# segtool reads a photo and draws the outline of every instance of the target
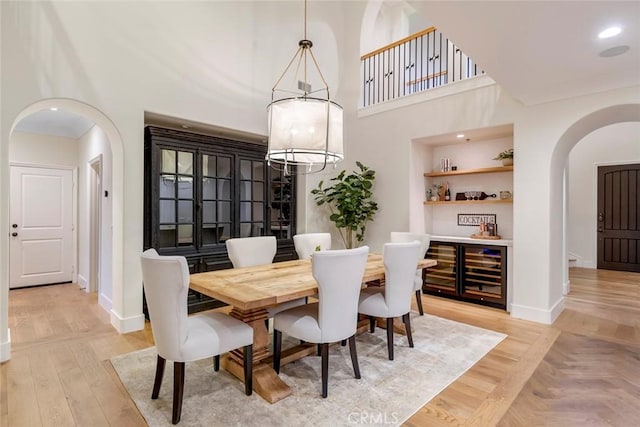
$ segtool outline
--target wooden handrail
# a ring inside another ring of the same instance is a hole
[[[367,59],[380,53],[393,48],[413,39],[432,32],[436,32],[436,27],[430,27],[414,34],[408,36],[402,39],[387,45],[368,53],[361,56],[361,60]]]
[[[421,77],[415,80],[411,80],[411,81],[405,83],[406,86],[409,86],[427,80],[448,74],[446,70],[444,70],[433,74]]]

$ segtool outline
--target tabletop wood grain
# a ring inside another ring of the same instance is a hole
[[[221,270],[192,274],[190,278],[190,288],[201,293],[224,302],[242,310],[246,310],[273,306],[302,297],[311,296],[317,293],[317,284],[312,275],[310,259],[274,263],[257,266]],[[363,279],[363,283],[383,279],[385,275],[381,254],[369,254]],[[420,259],[416,268],[424,268],[436,265],[436,261],[427,259]]]

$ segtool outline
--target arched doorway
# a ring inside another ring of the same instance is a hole
[[[569,154],[576,144],[589,134],[598,129],[614,124],[626,122],[640,122],[640,104],[623,104],[608,107],[593,112],[576,121],[563,133],[555,147],[551,159],[551,177],[550,200],[551,206],[565,206],[568,195],[565,182],[567,162]],[[550,256],[551,271],[557,275],[562,274],[563,280],[551,281],[551,283],[567,283],[569,265],[568,261],[566,216],[560,217],[551,216],[551,241],[556,247],[551,253],[561,253],[562,257]],[[561,235],[563,239],[553,239],[553,236]]]
[[[122,308],[123,258],[122,252],[123,242],[123,156],[122,139],[119,132],[113,123],[104,113],[92,106],[77,100],[61,98],[53,98],[39,101],[28,106],[17,115],[10,130],[9,135],[13,135],[18,123],[35,113],[45,110],[57,109],[85,117],[88,121],[92,122],[102,135],[106,149],[110,151],[110,166],[109,170],[111,183],[107,193],[102,193],[108,200],[108,209],[102,214],[102,223],[108,225],[107,229],[110,235],[110,244],[107,251],[102,254],[104,258],[101,264],[103,268],[103,279],[104,285],[102,294],[99,299],[102,306],[110,312],[113,324],[114,313],[120,313]],[[3,283],[0,287],[0,292],[5,299],[8,295],[8,283]],[[9,159],[3,159],[5,166],[9,164]],[[7,350],[3,349],[3,354],[10,354]],[[86,169],[92,167],[85,162]],[[85,155],[91,155],[90,151]]]

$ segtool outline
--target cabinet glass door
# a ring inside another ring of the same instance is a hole
[[[449,294],[454,295],[457,293],[456,286],[456,274],[457,256],[456,245],[452,244],[431,242],[426,258],[437,260],[436,266],[425,269],[425,288],[432,292]]]
[[[239,204],[240,214],[239,218],[240,232],[240,237],[244,237],[261,236],[265,235],[265,196],[264,192],[265,182],[265,164],[264,160],[242,159],[240,159],[239,196]]]
[[[233,186],[232,177],[232,157],[223,155],[203,154],[202,159],[202,245],[204,246],[222,243],[231,237],[231,220],[232,190]]]
[[[477,245],[470,245],[468,246],[463,246],[464,272],[462,283],[462,293],[463,297],[478,299],[484,301],[503,302],[504,286],[503,280],[505,268],[504,250],[499,247],[485,247]]]
[[[195,191],[194,186],[194,153],[175,150],[161,149],[161,171],[159,179],[159,247],[163,248],[167,247],[194,246],[194,227],[195,223],[194,210]]]
[[[286,175],[281,171],[271,171],[272,176],[269,189],[270,207],[270,225],[271,233],[278,239],[288,239],[292,238],[291,221],[291,217],[293,213],[292,198],[292,194],[293,188],[291,175]]]

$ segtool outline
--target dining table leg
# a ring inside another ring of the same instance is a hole
[[[271,354],[268,348],[269,338],[269,333],[265,322],[268,318],[267,312],[264,308],[248,310],[241,310],[234,307],[229,314],[229,315],[242,321],[252,327],[254,332],[253,351],[253,388],[255,392],[269,402],[274,403],[290,395],[291,391],[290,387],[283,381],[282,381],[269,362],[271,361]],[[228,357],[222,359],[222,367],[230,373],[242,381],[244,381],[243,361],[243,351],[240,349],[229,352]]]

